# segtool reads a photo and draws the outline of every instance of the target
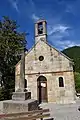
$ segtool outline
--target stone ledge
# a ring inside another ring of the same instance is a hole
[[[3,102],[3,112],[6,113],[14,113],[25,112],[33,110],[37,110],[38,109],[38,105],[39,105],[37,100],[32,99],[28,99],[30,100],[21,101],[7,100]]]
[[[22,101],[26,100],[31,99],[31,92],[13,92],[12,99],[13,100],[14,100],[17,101],[15,100]]]

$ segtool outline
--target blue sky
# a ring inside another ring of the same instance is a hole
[[[2,16],[8,16],[12,19],[17,21],[18,25],[20,25],[20,31],[29,33],[27,36],[27,45],[28,49],[31,48],[34,43],[34,23],[39,19],[45,19],[47,22],[48,41],[48,42],[56,48],[60,50],[63,50],[64,48],[71,47],[77,45],[75,46],[80,46],[80,0],[0,0],[0,19],[2,19]]]

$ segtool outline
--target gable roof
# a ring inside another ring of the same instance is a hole
[[[50,47],[54,49],[62,55],[69,60],[73,62],[73,59],[70,58],[60,51],[58,50],[47,42],[43,40],[39,40],[36,44],[33,45],[31,49],[27,52],[25,52],[26,55],[29,54],[30,51],[37,45],[39,41],[41,41],[48,45]]]
[[[25,55],[25,56],[29,54],[30,52],[30,50],[31,52],[34,47],[35,49],[35,47],[38,43],[40,41],[44,42],[46,44],[50,47],[54,49],[63,56],[73,63],[75,63],[72,61],[74,60],[70,58],[60,51],[58,50],[47,42],[48,41],[40,40],[36,42],[37,43],[33,45],[31,49],[29,49],[28,53],[26,50]],[[21,60],[15,65],[16,66],[17,66]]]
[[[47,42],[43,41],[44,42],[49,46],[56,50],[58,52],[63,56],[72,62],[73,62],[73,59],[70,58],[66,55],[60,51],[58,50]]]

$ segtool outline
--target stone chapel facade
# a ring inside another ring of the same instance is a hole
[[[30,90],[31,94],[31,98],[39,100],[39,103],[44,102],[64,103],[70,103],[74,102],[75,98],[75,87],[73,69],[73,63],[71,59],[53,47],[47,43],[47,32],[46,21],[44,20],[40,20],[36,23],[35,24],[35,45],[28,51],[30,52],[25,52],[25,72],[26,86],[29,92]],[[16,92],[18,88],[19,90],[20,80],[20,67],[21,61],[19,61],[16,66],[15,73],[15,90]]]

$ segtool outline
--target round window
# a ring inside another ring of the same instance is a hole
[[[44,60],[44,57],[43,56],[39,56],[39,60],[42,61]]]

